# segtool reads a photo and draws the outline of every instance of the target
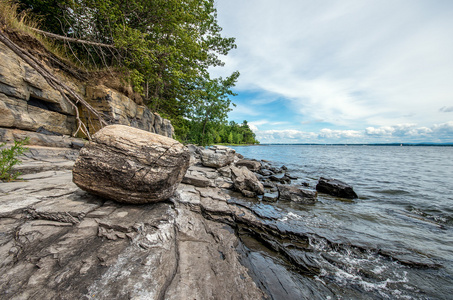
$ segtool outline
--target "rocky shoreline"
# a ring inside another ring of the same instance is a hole
[[[303,186],[297,187],[288,184],[291,178],[285,167],[276,168],[270,162],[247,160],[230,148],[219,146],[205,149],[189,145],[190,166],[174,195],[167,201],[149,204],[122,204],[95,196],[80,189],[72,181],[72,167],[80,151],[76,148],[31,146],[20,168],[24,174],[21,181],[0,184],[1,265],[0,294],[2,299],[303,299],[334,297],[336,290],[312,279],[321,276],[318,258],[335,260],[325,254],[316,253],[313,243],[314,238],[337,250],[346,247],[337,241],[330,241],[318,236],[303,226],[285,222],[281,212],[273,208],[271,201],[294,201],[301,205],[313,203],[316,199],[316,191]],[[411,257],[400,253],[378,253],[404,264],[413,265]],[[347,248],[359,256],[370,250],[357,245]],[[418,262],[421,267],[437,267],[428,262]]]

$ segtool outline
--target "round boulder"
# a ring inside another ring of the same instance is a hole
[[[92,136],[92,140],[82,148],[73,168],[73,182],[83,190],[102,197],[124,203],[141,204],[163,201],[171,197],[188,169],[190,155],[188,149],[176,140],[146,131],[122,125],[111,125],[105,127]]]

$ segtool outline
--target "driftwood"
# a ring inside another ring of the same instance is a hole
[[[86,125],[81,121],[77,105],[79,103],[85,107],[92,114],[97,117],[102,127],[109,124],[104,119],[99,112],[98,112],[78,94],[65,84],[59,80],[44,67],[43,64],[32,55],[25,50],[21,48],[7,37],[0,29],[0,41],[2,42],[40,74],[42,75],[49,85],[56,90],[59,91],[63,98],[67,101],[74,107],[76,114],[76,118],[78,123],[78,127],[74,134],[75,136],[79,130],[80,131],[87,136],[90,141],[92,139]]]

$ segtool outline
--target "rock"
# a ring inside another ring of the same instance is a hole
[[[112,125],[105,127],[93,136],[93,141],[89,143],[82,149],[73,169],[73,181],[81,188],[91,193],[120,202],[137,204],[163,201],[172,196],[186,172],[189,165],[189,153],[186,147],[172,139],[134,128],[121,125]]]
[[[264,193],[263,198],[262,200],[265,201],[273,202],[277,201],[279,196],[278,197],[278,193]]]
[[[267,169],[263,169],[263,168],[259,170],[258,173],[264,176],[270,176],[274,174],[273,172]]]
[[[210,180],[205,177],[201,176],[197,176],[191,175],[186,174],[183,178],[182,181],[183,183],[199,187],[208,187],[210,184]]]
[[[256,172],[261,169],[261,163],[257,161],[249,160],[241,159],[243,160],[238,161],[236,164],[237,167],[244,166],[246,167],[250,170],[254,172]]]
[[[316,191],[313,191],[301,189],[295,186],[285,185],[278,185],[279,196],[279,200],[288,201],[298,202],[306,204],[311,204],[317,201],[316,200],[317,195]]]
[[[285,176],[290,179],[292,180],[296,180],[299,178],[295,176],[294,176],[287,172],[286,174],[285,172]]]
[[[62,97],[60,93],[51,87],[41,75],[22,60],[4,44],[0,42],[0,127],[19,129],[34,132],[38,131],[48,133],[71,135],[77,130],[76,114],[74,107]],[[68,75],[58,69],[48,66],[50,71],[62,82],[84,98],[98,111],[105,115],[111,123],[127,125],[169,137],[173,136],[174,130],[170,122],[151,112],[146,106],[138,105],[129,97],[111,88],[101,85],[82,84],[79,80]],[[99,124],[87,111],[84,107],[80,107],[80,118],[88,125],[91,135],[101,128]]]
[[[255,197],[256,195],[260,195],[264,194],[264,188],[261,182],[259,182],[254,173],[249,170],[245,167],[238,168],[233,166],[231,167],[232,177],[235,189],[241,192],[244,196],[249,197]]]
[[[163,119],[158,113],[153,113],[145,106],[137,105],[132,99],[113,89],[102,85],[98,85],[94,86],[87,86],[86,88],[87,100],[95,109],[104,113],[106,117],[116,124],[120,124],[130,126],[147,131],[162,135],[170,138],[173,136],[174,130],[169,120]],[[91,121],[93,128],[90,128],[90,132],[93,133],[100,129],[95,121]],[[83,108],[81,110],[81,116],[82,120],[87,121],[88,117],[87,111]]]
[[[43,146],[47,147],[68,148],[77,148],[77,145],[83,146],[86,141],[82,139],[69,137],[69,136],[52,135],[48,135],[40,133],[27,131],[16,129],[4,128],[0,128],[0,142],[14,143],[15,140],[22,140],[28,137],[29,141],[28,145]]]
[[[316,190],[319,192],[343,198],[352,199],[358,198],[357,194],[356,194],[351,186],[339,180],[326,178],[321,177],[318,182],[316,186]]]
[[[203,165],[209,167],[220,168],[230,164],[234,161],[235,155],[235,150],[227,147],[219,146],[213,146],[208,149],[201,150],[200,153],[201,157],[201,161]]]

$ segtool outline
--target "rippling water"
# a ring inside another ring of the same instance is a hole
[[[312,280],[317,284],[327,286],[338,299],[361,298],[368,299],[453,299],[453,147],[346,146],[270,145],[263,146],[233,147],[247,158],[270,160],[277,166],[286,165],[290,173],[299,177],[295,183],[308,182],[313,190],[319,177],[330,177],[341,180],[353,186],[359,198],[352,201],[319,194],[317,203],[313,205],[290,203],[263,204],[274,206],[281,215],[280,221],[302,227],[313,236],[309,244],[318,254],[318,262],[322,267],[321,274]],[[332,247],[332,242],[337,243],[342,247]]]

